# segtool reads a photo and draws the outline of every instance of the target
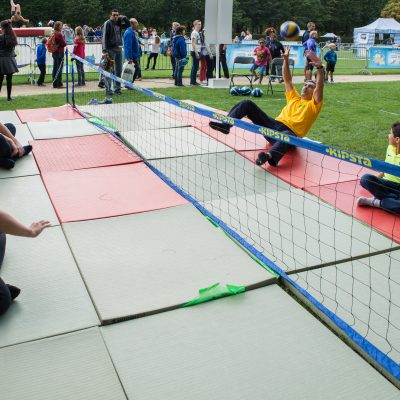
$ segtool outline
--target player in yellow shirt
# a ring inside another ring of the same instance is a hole
[[[283,57],[283,75],[285,84],[286,98],[287,104],[276,119],[270,117],[253,102],[249,100],[242,101],[232,108],[228,115],[234,118],[240,119],[247,116],[253,123],[290,135],[301,137],[306,136],[312,125],[317,118],[321,110],[323,102],[324,73],[321,59],[314,54],[308,56],[317,70],[317,74],[316,81],[309,80],[305,82],[300,95],[296,90],[293,85],[289,67],[289,63],[290,47],[286,47]],[[261,165],[267,162],[272,166],[276,166],[282,157],[291,146],[290,144],[266,137],[267,141],[273,145],[267,152],[260,152],[256,161],[257,165]],[[208,124],[212,128],[228,135],[231,125],[212,121]]]
[[[378,176],[367,174],[363,175],[360,181],[361,186],[370,192],[374,197],[370,198],[364,197],[360,197],[356,203],[360,206],[368,206],[377,208],[381,208],[387,211],[400,215],[400,177],[398,176],[380,172]],[[396,122],[392,126],[388,137],[389,143],[387,150],[385,162],[399,166],[400,166],[400,122]]]

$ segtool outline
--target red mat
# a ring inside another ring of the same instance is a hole
[[[33,122],[44,122],[58,120],[58,121],[76,119],[82,119],[83,117],[69,105],[65,105],[65,106],[45,108],[35,109],[29,109],[17,110],[16,112],[18,116],[22,123]]]
[[[371,170],[365,168],[351,163],[300,148],[296,148],[287,152],[279,163],[278,167],[273,167],[266,163],[261,167],[264,169],[295,187],[299,188],[303,188],[349,181],[357,179],[366,173],[371,173]],[[238,153],[254,163],[257,158],[259,151],[241,151]],[[271,147],[268,143],[267,147]]]
[[[358,179],[351,181],[328,185],[315,187],[308,187],[306,191],[318,197],[334,206],[345,213],[351,215],[375,229],[400,244],[400,217],[394,215],[379,209],[368,207],[359,207],[356,203],[359,196],[372,197],[370,193],[361,187]]]
[[[99,167],[128,164],[142,161],[140,157],[135,154],[122,143],[111,135],[104,134],[69,138],[65,138],[45,140],[37,140],[30,142],[33,146],[33,152],[39,168],[42,173],[53,171],[64,171]]]
[[[137,213],[177,206],[188,202],[178,194],[153,173],[144,163],[137,163],[127,165],[86,169],[70,171],[46,172],[42,176],[44,182],[59,219],[61,223],[69,222],[102,218]]]

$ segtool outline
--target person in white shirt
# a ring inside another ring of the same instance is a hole
[[[191,50],[192,62],[192,66],[190,78],[190,85],[200,85],[197,81],[197,74],[199,67],[199,63],[201,56],[201,39],[200,32],[202,25],[201,20],[195,20],[193,23],[194,27],[191,36],[192,52]]]
[[[147,61],[147,65],[145,69],[148,70],[150,65],[151,60],[153,59],[153,65],[152,70],[155,70],[156,63],[157,61],[158,55],[160,51],[161,40],[157,33],[155,29],[154,30],[153,28],[152,35],[149,42],[150,44],[150,54]]]

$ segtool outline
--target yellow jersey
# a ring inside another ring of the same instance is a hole
[[[396,154],[396,146],[390,145],[389,145],[387,149],[387,153],[386,157],[385,162],[396,165],[400,166],[400,154]],[[385,173],[383,177],[385,179],[396,183],[400,183],[400,177],[398,176],[393,175]]]
[[[321,110],[323,102],[315,104],[314,99],[308,100],[303,100],[294,87],[290,92],[286,92],[286,96],[287,104],[276,119],[284,124],[289,128],[299,137],[305,137],[318,116]]]

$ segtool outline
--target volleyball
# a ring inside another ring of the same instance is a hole
[[[252,90],[251,95],[254,97],[261,97],[263,95],[263,91],[259,88],[256,88]]]
[[[239,88],[236,87],[232,87],[230,90],[230,94],[235,96],[239,96],[240,95],[240,91]]]
[[[283,23],[282,23],[280,27],[280,36],[285,40],[291,41],[297,39],[300,33],[300,29],[298,25],[295,22],[291,21],[287,21]]]
[[[249,87],[245,86],[243,87],[241,87],[240,90],[240,94],[246,96],[251,94],[251,89]]]

